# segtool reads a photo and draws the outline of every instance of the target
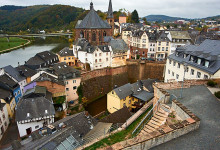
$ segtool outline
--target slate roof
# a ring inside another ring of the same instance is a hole
[[[171,35],[172,39],[180,39],[191,40],[191,36],[190,38],[188,31],[169,31]]]
[[[13,99],[12,94],[13,93],[9,90],[4,89],[0,87],[0,99],[4,99],[6,102],[6,103],[10,104],[11,100]]]
[[[111,47],[113,51],[113,53],[120,53],[127,52],[129,48],[128,47],[128,46],[123,39],[117,39],[110,41],[109,44]]]
[[[80,77],[81,75],[80,71],[76,69],[73,69],[75,68],[69,66],[64,62],[60,63],[58,63],[53,65],[53,69],[58,76],[59,79],[63,78],[64,80],[64,78],[68,79],[72,78],[71,79]]]
[[[74,56],[73,51],[74,50],[70,50],[69,47],[67,47],[63,48],[62,50],[60,50],[58,54],[62,57],[65,56]]]
[[[208,40],[208,39],[198,46],[192,45],[190,45],[186,46],[177,48],[176,53],[170,55],[168,58],[176,61],[180,63],[196,67],[197,68],[202,70],[211,74],[215,74],[220,68],[220,57],[219,59],[220,53],[220,41],[218,40]],[[204,66],[205,60],[209,61],[209,67],[206,67]],[[196,63],[196,62],[198,58],[202,58],[200,59],[202,60],[200,65]],[[190,56],[194,57],[194,62],[190,61]],[[184,54],[188,54],[189,55],[185,58],[184,59]],[[178,53],[178,57],[177,55]]]
[[[111,36],[105,36],[104,38],[104,42],[108,43],[112,40],[113,40],[115,39]]]
[[[23,94],[23,98],[28,98],[33,97],[32,95],[31,97],[32,93],[34,96],[35,97],[43,97],[41,96],[45,97],[47,92],[47,91],[46,87],[38,86],[33,87],[35,88],[29,89]],[[37,95],[39,96],[36,96]]]
[[[55,115],[55,110],[53,104],[47,99],[43,97],[37,97],[35,98],[30,98],[24,99],[22,98],[17,105],[16,116],[15,118],[17,122],[18,121],[28,120],[32,118],[41,118],[45,116],[50,116]],[[28,118],[27,113],[31,114],[30,115]],[[44,111],[47,110],[47,113]]]
[[[10,65],[7,66],[3,68],[5,72],[6,72],[12,77],[19,82],[24,80],[27,79],[23,76],[21,76],[19,72],[14,68]]]
[[[19,86],[18,83],[17,83],[7,75],[5,74],[1,76],[0,77],[0,87],[13,90],[17,88]]]
[[[112,1],[110,0],[109,1],[109,5],[107,15],[107,19],[112,18],[114,18],[113,13],[112,5]]]
[[[129,111],[127,107],[123,107],[122,109],[118,110],[115,112],[111,114],[110,114],[104,118],[99,121],[99,122],[110,123],[116,124],[117,123],[121,123],[121,124],[125,123],[127,119],[128,119],[132,116],[130,111]]]
[[[127,84],[126,84],[113,90],[117,95],[120,99],[123,99],[132,94],[132,90],[131,89],[132,87],[130,83],[129,83]]]
[[[153,93],[154,92],[153,83],[158,82],[160,81],[157,79],[148,79],[146,80],[141,80],[141,81],[143,85],[149,92]]]
[[[103,21],[98,15],[94,9],[93,7],[92,7],[88,14],[86,16],[82,21],[78,21],[78,23],[77,23],[75,28],[78,29],[111,29],[111,27],[108,23],[107,21]]]
[[[168,35],[168,33],[162,32],[158,38],[157,41],[165,42],[169,42],[170,40],[167,35]]]
[[[37,72],[37,71],[30,68],[24,65],[22,65],[17,67],[16,66],[16,70],[22,75],[26,77],[30,77],[34,76]]]
[[[136,98],[146,102],[150,100],[154,97],[154,93],[151,93],[144,90],[141,91],[136,94],[132,94],[132,96]]]

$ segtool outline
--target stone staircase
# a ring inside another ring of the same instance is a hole
[[[166,123],[166,119],[168,118],[169,113],[171,113],[170,108],[170,107],[164,104],[160,104],[160,106],[158,108],[157,112],[153,114],[153,117],[151,119],[145,126],[141,131],[139,134],[139,136],[142,136],[154,131]]]

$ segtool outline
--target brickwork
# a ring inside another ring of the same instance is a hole
[[[137,50],[138,50],[138,54],[140,57],[144,57],[147,58],[148,49],[146,48],[140,48],[131,46],[130,49],[131,49],[130,52],[131,50],[131,54],[134,58],[135,57],[136,51]]]

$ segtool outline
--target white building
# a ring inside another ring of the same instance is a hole
[[[20,136],[21,137],[28,135],[29,135],[33,132],[45,126],[54,122],[55,110],[53,105],[52,102],[47,99],[43,97],[35,97],[37,98],[33,98],[21,99],[17,105],[16,114],[15,120],[16,120]]]
[[[183,81],[183,77],[185,79],[219,79],[220,77],[220,53],[219,49],[220,45],[220,41],[218,40],[205,40],[203,43],[198,46],[194,45],[190,45],[182,47],[177,48],[176,52],[168,57],[166,64],[164,82],[169,82],[170,80]]]
[[[112,50],[110,46],[106,45],[97,46],[93,46],[84,39],[78,39],[78,40],[73,46],[73,52],[74,54],[78,59],[81,62],[85,64],[88,63],[90,66],[91,70],[104,68],[106,67],[110,67],[111,65],[111,60]]]
[[[1,139],[8,127],[9,123],[8,113],[7,108],[5,103],[1,103],[1,100],[0,103],[0,141]]]

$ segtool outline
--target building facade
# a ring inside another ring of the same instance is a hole
[[[4,134],[7,129],[9,124],[9,120],[8,115],[6,104],[1,102],[0,100],[0,140],[1,140]]]

